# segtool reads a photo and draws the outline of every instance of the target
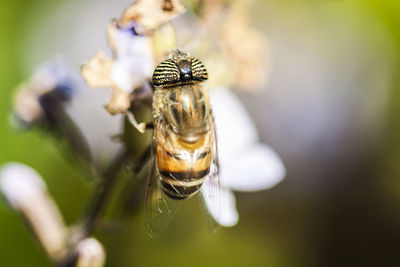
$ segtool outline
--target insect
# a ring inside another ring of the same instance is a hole
[[[199,59],[192,57],[187,53],[175,50],[168,59],[162,62],[156,67],[152,79],[155,88],[153,98],[153,131],[152,150],[154,155],[146,192],[146,206],[145,213],[146,227],[151,237],[157,237],[168,225],[182,200],[190,198],[200,191],[199,198],[211,228],[215,227],[216,223],[207,213],[204,203],[211,201],[218,205],[219,184],[218,175],[218,162],[216,132],[212,111],[207,92],[203,85],[208,78],[207,70]]]

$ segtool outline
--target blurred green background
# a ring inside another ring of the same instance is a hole
[[[208,233],[196,201],[192,200],[185,203],[166,233],[156,240],[150,239],[145,232],[143,214],[132,218],[127,225],[116,231],[100,231],[95,234],[107,248],[107,266],[269,266],[278,267],[301,266],[400,266],[400,164],[400,129],[398,119],[400,112],[400,3],[396,0],[326,0],[322,1],[288,0],[260,0],[252,5],[253,23],[269,37],[272,50],[272,72],[269,86],[261,95],[239,94],[259,127],[263,142],[270,144],[282,157],[289,173],[283,182],[271,190],[254,193],[236,194],[241,221],[236,227],[223,229],[212,235]],[[109,18],[118,16],[130,1],[100,1],[0,0],[0,162],[21,161],[34,167],[42,174],[67,223],[73,223],[84,208],[92,187],[65,159],[52,139],[40,132],[18,132],[10,128],[9,119],[13,89],[29,76],[34,66],[50,59],[56,54],[64,54],[76,69],[100,47],[105,47],[104,32]],[[0,204],[0,266],[50,266],[46,257],[18,216]],[[86,30],[89,37],[78,39],[76,32]],[[87,25],[96,26],[95,31]]]

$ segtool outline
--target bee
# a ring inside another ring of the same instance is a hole
[[[154,85],[153,106],[153,136],[152,143],[153,159],[146,191],[146,204],[145,215],[146,227],[151,237],[157,237],[166,227],[171,220],[182,200],[187,199],[202,191],[200,195],[200,202],[211,227],[215,229],[216,223],[207,213],[204,202],[214,201],[217,206],[219,189],[217,145],[215,124],[209,99],[204,83],[209,77],[206,69],[199,59],[192,57],[187,53],[177,50],[172,52],[171,56],[159,64],[154,71],[152,79]]]

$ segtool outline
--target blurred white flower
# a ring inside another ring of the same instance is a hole
[[[40,197],[46,189],[46,186],[38,173],[33,169],[25,165],[18,163],[7,163],[0,168],[0,188],[2,192],[6,198],[8,202],[14,209],[18,209],[28,203],[33,199]]]
[[[76,78],[71,73],[63,60],[57,59],[39,66],[37,69],[29,80],[18,87],[14,99],[14,113],[20,125],[18,126],[31,126],[49,119],[50,118],[46,118],[47,106],[46,101],[43,101],[43,96],[46,95],[52,94],[52,98],[59,103],[68,102],[75,93],[76,83]]]
[[[209,92],[217,129],[220,180],[221,184],[221,190],[219,198],[220,204],[216,206],[214,201],[206,195],[212,188],[210,179],[204,183],[202,192],[205,203],[210,213],[217,222],[223,226],[234,226],[238,221],[239,217],[236,208],[235,196],[231,190],[248,192],[262,190],[273,187],[285,177],[286,171],[283,163],[275,151],[270,147],[258,141],[259,138],[255,127],[243,106],[231,91],[224,89],[216,89]]]
[[[41,176],[32,168],[21,163],[11,162],[1,166],[0,171],[0,191],[13,209],[19,211],[24,217],[32,230],[43,247],[51,258],[57,261],[63,259],[67,253],[66,241],[68,233],[67,228],[64,223],[61,215],[53,200],[47,191],[46,186]]]
[[[86,167],[92,168],[92,155],[88,144],[84,136],[71,117],[68,110],[72,103],[82,91],[82,82],[75,72],[71,71],[65,61],[57,57],[56,59],[41,65],[28,80],[17,88],[14,99],[12,122],[16,128],[27,128],[34,127],[50,134],[57,139],[57,144],[68,153],[72,152],[74,154],[69,159],[79,164],[88,164]]]
[[[78,253],[76,265],[78,267],[100,267],[104,266],[106,254],[103,246],[97,239],[93,238],[86,238],[79,243],[77,247],[77,255]]]

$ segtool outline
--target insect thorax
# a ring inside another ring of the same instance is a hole
[[[197,83],[193,83],[191,84],[187,84],[172,86],[167,89],[156,89],[153,99],[153,108],[155,117],[165,119],[172,128],[173,131],[183,136],[201,135],[208,131],[209,127],[209,122],[211,114],[211,110],[207,92],[201,84]]]

